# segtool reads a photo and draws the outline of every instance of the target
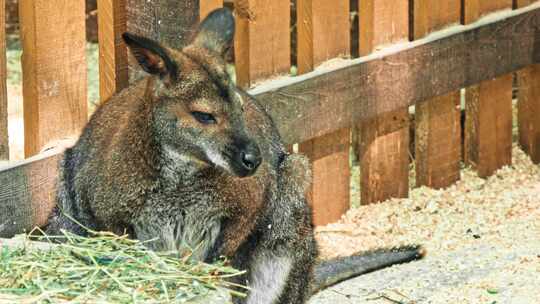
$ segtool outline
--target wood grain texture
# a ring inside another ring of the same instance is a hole
[[[299,151],[309,157],[312,163],[314,184],[309,194],[314,216],[314,225],[325,225],[338,220],[350,208],[350,177],[349,156],[350,130],[346,128],[299,144]],[[297,54],[299,75],[310,71],[323,62],[336,57],[349,56],[350,49],[349,0],[340,0],[332,2],[323,0],[298,0],[297,5],[297,13],[298,47]],[[332,153],[323,153],[323,151],[332,151]]]
[[[242,87],[248,87],[256,81],[280,74],[288,74],[290,70],[290,1],[286,0],[235,0],[236,22],[235,56],[236,62],[236,74],[237,84]]]
[[[416,186],[426,186],[438,189],[450,186],[460,178],[461,142],[460,101],[460,92],[456,91],[450,94],[434,98],[416,105],[415,120],[415,154]]]
[[[25,153],[26,157],[34,155],[50,142],[60,140],[67,137],[77,137],[87,120],[87,78],[85,48],[85,0],[36,0],[34,1],[20,1],[21,32],[23,48],[22,62],[24,107],[25,137]]]
[[[468,24],[475,21],[482,16],[495,11],[512,8],[513,4],[513,0],[463,0],[464,2],[462,21],[463,24]]]
[[[374,51],[377,47],[390,44],[408,39],[409,33],[409,1],[397,0],[379,1],[381,0],[359,0],[359,50],[360,56],[364,56]]]
[[[512,160],[511,156],[512,150],[512,74],[507,74],[496,79],[482,82],[482,83],[466,89],[466,112],[465,135],[465,161],[476,169],[480,177],[487,177],[493,174],[497,170],[506,165],[510,165]]]
[[[9,147],[8,124],[8,113],[7,92],[6,81],[7,77],[6,58],[6,39],[5,35],[6,13],[6,5],[5,0],[0,0],[0,160],[9,160]]]
[[[444,188],[449,186],[459,179],[460,175],[461,145],[460,102],[460,91],[455,91],[447,95],[437,97],[417,104],[415,115],[415,155],[416,185],[437,188]],[[431,32],[452,24],[459,23],[461,11],[461,0],[442,0],[433,2],[428,0],[414,0],[414,36],[415,40],[423,37]]]
[[[519,142],[524,151],[529,155],[534,163],[540,163],[540,65],[535,65],[526,68],[518,73],[518,81],[519,85],[518,98],[518,114],[519,136]]]
[[[392,113],[391,119],[387,120],[388,112],[359,125],[360,133],[360,143],[358,149],[361,172],[360,180],[361,204],[380,202],[393,197],[404,197],[408,196],[409,132],[409,126],[406,122],[402,127],[390,132],[380,131],[396,124],[395,119],[405,119],[408,123],[408,112],[405,106]],[[360,56],[366,55],[372,52],[379,46],[405,40],[409,37],[409,1],[398,1],[360,0],[359,5],[359,32],[360,40],[359,50]],[[379,74],[373,77],[378,78]]]
[[[511,164],[512,142],[512,90],[513,74],[507,74],[491,80],[486,81],[474,86],[467,88],[465,140],[465,161],[477,169],[480,177],[488,177],[503,166]],[[504,9],[511,9],[513,4],[511,0],[465,0],[464,15],[466,24],[488,13]]]
[[[350,144],[349,137],[349,129],[343,129],[303,143],[299,145],[299,152],[309,157],[312,162],[313,178],[311,189],[308,193],[308,199],[313,210],[313,223],[316,225],[324,225],[339,220],[344,213],[350,208],[350,184],[349,151]]]
[[[516,8],[521,8],[531,4],[538,1],[539,0],[513,0],[513,7]]]
[[[328,1],[324,0],[298,0],[297,4],[298,58],[298,73],[303,74],[311,71],[319,64],[330,59],[338,57],[348,57],[350,52],[349,0]]]
[[[303,77],[292,78],[288,81],[281,80],[273,87],[270,82],[261,88],[251,90],[252,94],[257,95],[274,120],[285,142],[289,144],[303,141],[351,126],[364,120],[368,120],[380,114],[394,111],[437,96],[448,94],[453,91],[521,69],[540,60],[540,42],[537,37],[540,32],[540,9],[537,8],[519,15],[508,17],[502,14],[500,20],[478,28],[466,29],[458,33],[436,40],[424,40],[402,51],[372,58],[368,60],[359,59],[348,66],[334,70],[330,73],[319,72]]]
[[[429,0],[413,0],[414,5],[413,10],[413,39],[418,39],[423,37],[432,32],[452,24],[456,24],[460,22],[461,10],[461,0],[439,0],[435,1]]]
[[[61,154],[53,154],[46,157],[38,156],[30,161],[18,166],[7,169],[0,170],[0,237],[10,237],[25,230],[29,231],[35,226],[41,226],[45,224],[48,216],[55,203],[55,195],[57,171],[57,165]]]
[[[200,10],[199,17],[200,15],[199,21],[204,20],[204,19],[209,13],[218,8],[224,7],[223,6],[223,0],[198,0],[200,1],[199,6],[199,12]]]
[[[126,47],[121,36],[127,30],[126,7],[126,0],[98,0],[98,28],[99,50],[99,76],[100,102],[104,102],[116,93],[128,86],[128,55]]]
[[[359,149],[360,155],[360,165],[361,175],[360,179],[361,203],[366,204],[381,202],[391,198],[400,198],[408,196],[409,185],[408,181],[409,163],[409,115],[407,107],[390,113],[387,113],[369,121],[363,123],[360,128],[360,145]]]

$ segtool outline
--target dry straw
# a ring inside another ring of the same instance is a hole
[[[191,261],[189,256],[180,257],[165,253],[154,252],[146,248],[143,242],[131,239],[126,235],[119,236],[109,232],[98,232],[89,230],[90,237],[83,237],[64,231],[62,236],[41,236],[36,238],[49,242],[52,246],[47,250],[36,250],[26,246],[16,248],[4,246],[0,251],[0,303],[160,303],[184,303],[203,298],[219,290],[226,290],[236,296],[244,296],[245,289],[226,280],[243,273],[227,266],[224,260],[213,265]],[[63,239],[63,243],[52,245],[54,239]]]

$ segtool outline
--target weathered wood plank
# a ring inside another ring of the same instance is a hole
[[[524,7],[538,1],[539,0],[514,0],[513,3],[513,7],[515,8],[519,8]]]
[[[401,1],[359,0],[359,50],[360,56],[364,56],[374,51],[378,46],[392,44],[400,41],[404,41],[408,38],[409,32],[409,1]]]
[[[488,177],[503,166],[511,164],[512,142],[512,74],[507,74],[496,79],[485,81],[479,84],[466,89],[466,112],[465,135],[465,162],[471,165],[477,170],[480,177]]]
[[[540,75],[540,65],[534,65],[517,72],[519,88],[518,95],[518,114],[519,136],[519,143],[524,150],[531,158],[533,162],[540,163]],[[520,8],[531,4],[538,0],[514,0],[514,8]]]
[[[73,136],[78,136],[87,119],[87,77],[85,53],[85,0],[36,0],[34,1],[20,1],[21,32],[23,48],[22,60],[25,134],[25,155],[28,157],[36,154],[50,142]]]
[[[512,90],[513,74],[507,74],[492,80],[485,81],[477,85],[467,88],[465,142],[465,161],[477,169],[480,177],[487,177],[503,166],[511,164],[512,142]],[[511,9],[513,4],[511,0],[466,0],[464,9],[465,23],[488,13],[504,9]]]
[[[390,113],[387,113],[369,121],[363,123],[360,130],[360,164],[361,176],[360,180],[361,200],[361,204],[367,204],[381,202],[393,197],[398,198],[407,197],[409,189],[408,177],[409,167],[409,115],[407,107]]]
[[[518,72],[518,81],[519,85],[518,98],[518,114],[519,136],[519,142],[524,151],[529,155],[534,163],[540,163],[540,65],[536,65],[525,68],[524,70]]]
[[[235,0],[236,20],[236,36],[235,43],[236,73],[237,84],[242,87],[248,87],[256,81],[280,74],[288,74],[290,69],[290,1],[286,0]]]
[[[200,2],[199,6],[200,6],[199,10],[200,10],[199,16],[200,16],[199,20],[203,20],[209,13],[218,8],[224,7],[223,6],[223,0],[199,0]]]
[[[461,12],[461,0],[440,0],[436,1],[426,0],[413,0],[413,24],[413,30],[411,34],[413,34],[413,39],[418,39],[423,37],[432,32],[448,26],[452,24],[456,24],[460,22]]]
[[[127,49],[123,42],[121,35],[127,31],[126,6],[126,0],[97,0],[98,10],[98,28],[99,50],[99,76],[100,102],[106,101],[113,95],[128,86],[128,56]]]
[[[415,120],[415,159],[416,181],[416,186],[426,186],[438,189],[450,186],[460,178],[461,142],[460,101],[460,92],[456,91],[450,94],[434,98],[416,105]]]
[[[408,174],[402,172],[408,172],[409,156],[408,152],[409,142],[409,126],[407,122],[400,126],[404,129],[397,129],[387,133],[380,131],[394,124],[393,119],[389,120],[380,119],[385,115],[381,115],[376,118],[358,125],[360,136],[360,143],[357,148],[359,156],[361,173],[360,179],[361,203],[366,204],[380,202],[393,197],[406,197],[408,193]],[[360,42],[359,48],[361,56],[370,53],[380,45],[406,40],[409,35],[409,7],[410,1],[391,1],[363,0],[359,2]],[[407,108],[403,107],[395,113],[396,117],[401,117],[404,112],[408,122]]]
[[[312,163],[313,177],[313,184],[309,194],[310,200],[314,214],[313,221],[315,225],[324,225],[338,220],[350,208],[350,177],[349,156],[350,130],[346,128],[299,144],[299,151],[309,157]],[[329,59],[350,55],[349,0],[340,0],[332,2],[324,0],[298,0],[297,5],[297,12],[298,48],[297,53],[299,75],[312,71],[314,67]]]
[[[443,188],[449,186],[459,179],[461,151],[460,96],[460,91],[455,91],[447,95],[441,96],[416,105],[415,120],[415,155],[416,185],[437,188]],[[461,0],[442,0],[434,2],[427,0],[414,0],[414,39],[419,39],[437,29],[453,24],[459,23],[461,14]]]
[[[340,68],[327,68],[302,76],[269,82],[249,91],[263,101],[263,105],[274,119],[286,143],[300,142],[345,128],[363,120],[368,120],[380,114],[389,112],[487,80],[516,71],[540,60],[540,4],[534,4],[520,11],[512,11],[503,13],[490,20],[482,20],[476,25],[448,30],[436,40],[430,39],[422,39],[405,45],[400,49],[393,48],[390,53],[376,55],[351,61],[350,65]]]
[[[513,0],[464,0],[464,3],[462,21],[464,24],[468,24],[487,14],[498,10],[507,9],[511,9],[513,5]]]
[[[57,173],[57,163],[61,155],[54,151],[39,155],[29,159],[23,163],[16,166],[0,170],[0,237],[10,237],[15,234],[30,230],[36,225],[40,226],[45,224],[48,216],[55,203],[55,188]]]
[[[7,91],[6,81],[7,77],[6,60],[6,47],[5,26],[6,22],[5,7],[5,0],[0,0],[0,160],[9,160],[9,147],[8,124],[8,114]]]
[[[308,198],[313,210],[313,221],[315,225],[324,225],[339,220],[344,213],[350,208],[350,179],[349,156],[349,129],[343,129],[303,143],[299,145],[299,152],[308,156],[312,162],[313,180],[310,191],[308,193]]]

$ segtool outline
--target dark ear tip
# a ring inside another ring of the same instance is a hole
[[[134,35],[128,32],[125,32],[121,35],[124,42],[129,45],[129,44],[135,40],[134,37]]]
[[[211,31],[218,32],[225,30],[226,31],[230,31],[234,32],[235,22],[234,17],[231,10],[227,8],[220,8],[213,11],[202,21],[201,25],[201,29],[206,29]]]

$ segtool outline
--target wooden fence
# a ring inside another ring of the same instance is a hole
[[[335,0],[238,0],[234,1],[210,0],[157,1],[135,0],[98,0],[101,101],[126,87],[136,71],[128,69],[130,59],[119,35],[128,29],[180,48],[192,33],[194,24],[214,8],[226,5],[235,7],[237,19],[235,58],[237,83],[259,98],[274,119],[286,143],[290,145],[297,143],[299,151],[308,155],[313,164],[314,182],[310,194],[316,224],[323,224],[337,220],[350,206],[350,164],[351,132],[358,134],[359,140],[353,141],[361,169],[361,197],[363,205],[395,197],[406,197],[409,191],[410,143],[413,139],[417,185],[445,188],[458,180],[461,159],[473,166],[483,178],[511,162],[513,74],[518,76],[518,100],[519,143],[535,162],[540,163],[540,67],[534,64],[540,63],[540,2],[531,0]],[[20,10],[22,26],[24,91],[25,149],[28,160],[0,171],[0,226],[0,235],[9,235],[45,222],[47,214],[54,202],[54,183],[57,173],[58,152],[38,153],[49,142],[78,134],[86,119],[86,77],[84,45],[84,0],[21,0]],[[7,141],[5,80],[6,76],[5,57],[0,57],[0,157],[6,157]],[[411,132],[409,108],[415,104],[414,132]],[[461,110],[461,91],[465,87],[466,108]],[[0,1],[0,24],[4,23],[4,1]],[[4,36],[0,35],[0,53],[5,54]],[[295,64],[298,76],[291,76],[291,63]],[[462,125],[460,115],[464,109],[466,119]]]

